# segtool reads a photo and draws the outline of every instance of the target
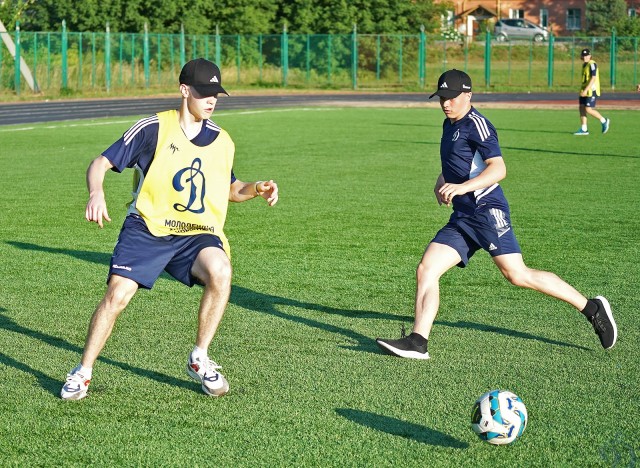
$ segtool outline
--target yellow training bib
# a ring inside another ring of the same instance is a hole
[[[234,144],[227,132],[221,129],[217,138],[208,146],[200,147],[193,144],[185,135],[179,123],[177,110],[157,113],[159,120],[158,140],[153,160],[139,188],[139,192],[132,208],[142,216],[152,234],[156,236],[175,235],[191,235],[205,233],[215,234],[222,240],[225,250],[229,254],[228,242],[223,231],[229,200],[230,183],[235,149]]]

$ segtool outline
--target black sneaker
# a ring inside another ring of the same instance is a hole
[[[423,339],[425,341],[423,345],[416,344],[412,335],[417,335],[412,333],[411,335],[395,340],[377,338],[376,342],[381,349],[393,355],[400,357],[426,360],[429,359],[429,355],[427,351],[427,341]]]
[[[590,320],[595,331],[599,338],[604,349],[610,349],[615,345],[617,338],[617,328],[612,313],[610,305],[607,300],[607,299],[601,296],[598,296],[592,300],[598,305],[598,310]]]

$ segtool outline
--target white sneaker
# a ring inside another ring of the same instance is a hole
[[[78,372],[78,368],[74,368],[67,376],[66,381],[61,390],[60,396],[64,400],[80,400],[86,397],[90,380]]]
[[[207,357],[203,359],[198,358],[193,361],[189,355],[186,369],[189,376],[195,380],[201,382],[204,393],[211,396],[224,396],[229,390],[229,385],[224,376],[218,371],[221,367]]]

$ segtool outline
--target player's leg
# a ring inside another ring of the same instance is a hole
[[[432,241],[428,246],[417,268],[416,275],[417,283],[415,305],[415,320],[412,333],[408,336],[397,339],[387,339],[377,338],[376,342],[382,349],[396,356],[417,359],[430,359],[427,350],[428,338],[439,308],[440,298],[439,282],[442,275],[447,271],[462,261],[460,254],[452,247]]]
[[[97,307],[91,319],[83,353],[80,365],[75,368],[69,373],[61,391],[61,398],[67,400],[79,400],[86,396],[91,379],[93,366],[112,332],[116,319],[126,307],[138,289],[138,284],[133,280],[117,275],[112,275],[109,281],[107,290],[104,297]]]
[[[583,102],[585,98],[580,97],[580,101],[579,110],[581,126],[579,130],[574,133],[574,135],[589,135],[588,129],[587,114],[586,106]]]
[[[461,258],[458,252],[453,248],[447,245],[432,242],[428,246],[418,267],[416,273],[416,279],[417,283],[415,307],[415,320],[413,328],[413,332],[419,334],[428,340],[431,329],[439,308],[440,298],[440,294],[439,285],[441,276],[446,272],[461,262]]]
[[[164,240],[154,236],[148,230],[145,223],[139,215],[128,215],[123,224],[111,260],[107,291],[103,299],[94,312],[91,320],[81,363],[67,375],[67,380],[61,392],[61,398],[71,400],[77,400],[86,397],[88,385],[91,378],[93,365],[111,333],[116,319],[129,302],[139,287],[151,288],[173,254],[173,247]]]
[[[550,272],[532,269],[526,266],[520,253],[513,253],[494,257],[493,260],[508,281],[517,286],[533,289],[548,295],[562,300],[572,305],[579,311],[583,309],[587,303],[587,299],[574,288],[555,274]]]
[[[193,265],[191,272],[204,286],[204,291],[201,299],[198,318],[198,328],[196,346],[202,349],[208,349],[224,313],[230,295],[232,271],[229,259],[224,251],[218,248],[210,247],[200,251]]]
[[[193,378],[201,382],[203,391],[207,394],[213,396],[221,396],[227,393],[229,389],[229,385],[223,375],[218,371],[221,367],[208,357],[208,349],[219,326],[229,299],[231,287],[232,270],[230,260],[222,248],[208,247],[200,250],[191,269],[191,273],[204,287],[198,314],[198,327],[196,339],[196,346],[188,358],[187,372]]]
[[[573,306],[589,319],[600,339],[602,346],[606,349],[613,347],[617,338],[617,329],[609,303],[604,297],[599,296],[593,299],[588,299],[579,292],[572,286],[553,273],[529,268],[525,264],[520,253],[512,253],[493,257],[494,262],[508,281],[517,286],[532,289],[567,302]]]
[[[104,297],[96,309],[90,322],[89,329],[81,361],[81,365],[84,367],[92,368],[98,356],[112,332],[116,319],[126,307],[138,289],[138,285],[134,280],[117,275],[112,275],[109,281],[107,290]]]
[[[595,96],[585,108],[587,114],[599,120],[601,124],[602,128],[602,132],[603,134],[608,132],[610,124],[610,120],[602,116],[600,112],[596,110],[596,99]]]

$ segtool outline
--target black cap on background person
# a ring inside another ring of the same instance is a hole
[[[442,74],[438,80],[437,91],[432,94],[429,98],[430,99],[437,95],[446,99],[452,99],[464,92],[472,92],[472,84],[470,76],[461,70],[453,69]]]

